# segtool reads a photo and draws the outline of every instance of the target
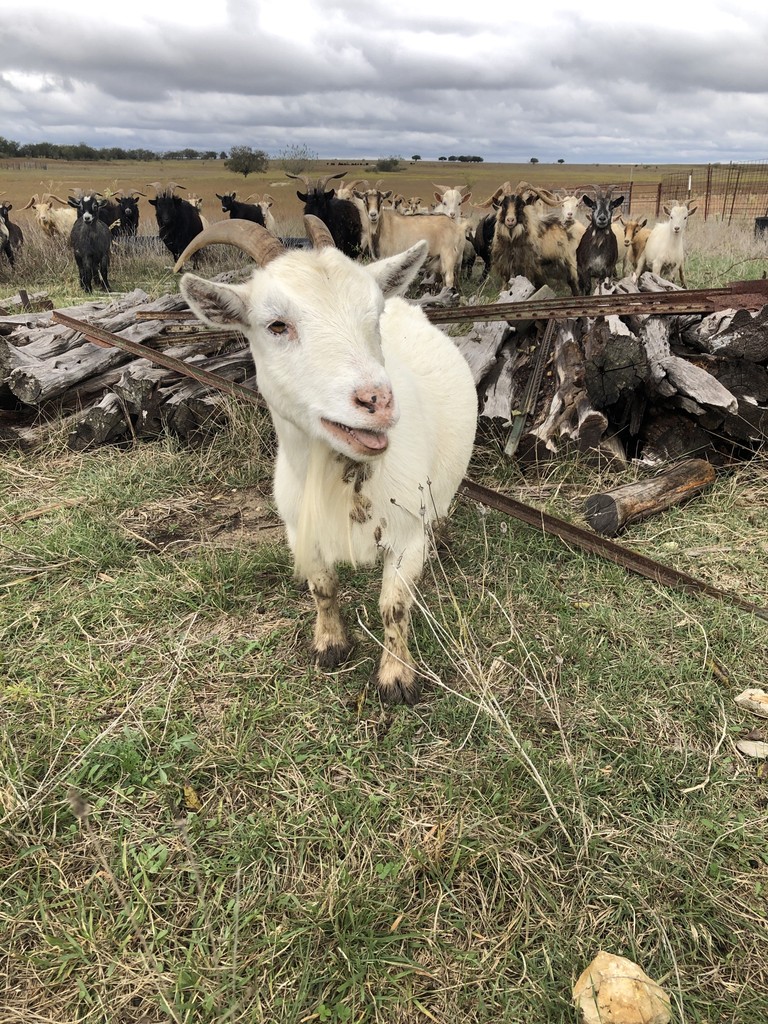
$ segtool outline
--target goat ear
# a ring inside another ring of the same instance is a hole
[[[623,195],[611,200],[610,206],[612,210],[619,206],[624,202],[624,197]]]
[[[242,330],[247,329],[249,325],[248,308],[239,289],[233,286],[211,282],[192,274],[186,273],[180,281],[180,290],[191,309],[203,321],[214,327],[235,327]]]
[[[375,279],[385,296],[402,295],[413,281],[427,256],[428,252],[428,244],[426,240],[422,240],[404,252],[388,258],[378,260],[368,265],[367,269]]]

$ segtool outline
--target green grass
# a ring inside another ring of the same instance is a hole
[[[4,815],[0,844],[0,1018],[10,1021],[382,1021],[571,1022],[570,985],[601,947],[633,958],[670,992],[676,1021],[762,1024],[768,1014],[766,903],[768,817],[764,774],[734,750],[733,738],[751,724],[732,702],[736,692],[765,680],[766,624],[730,606],[665,590],[461,499],[455,509],[450,553],[428,565],[413,644],[426,679],[425,700],[414,709],[383,707],[368,686],[377,653],[376,573],[346,571],[341,582],[358,641],[352,662],[336,674],[316,671],[308,659],[310,599],[294,582],[280,532],[215,532],[227,507],[255,497],[267,523],[273,518],[263,466],[244,467],[239,452],[269,446],[264,418],[239,413],[234,427],[191,451],[170,440],[85,454],[5,455],[0,471],[5,522],[0,547],[0,801]],[[764,461],[759,458],[723,478],[695,503],[636,526],[627,541],[641,551],[766,604],[765,544],[768,498]],[[566,458],[542,480],[524,480],[480,447],[471,475],[578,522],[583,498],[614,475]]]

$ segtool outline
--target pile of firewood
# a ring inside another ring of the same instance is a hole
[[[0,441],[27,447],[46,440],[54,426],[65,429],[69,446],[75,450],[132,437],[155,436],[167,430],[185,438],[206,431],[226,416],[227,402],[222,392],[202,384],[177,370],[156,365],[151,358],[138,358],[115,347],[92,342],[80,332],[56,323],[56,311],[25,313],[0,318]],[[254,366],[244,338],[240,333],[207,330],[190,318],[181,295],[167,295],[153,301],[139,289],[115,301],[66,308],[66,314],[109,332],[251,388],[255,388]]]
[[[473,372],[479,393],[480,430],[501,438],[508,454],[522,461],[550,460],[567,446],[616,458],[666,461],[693,454],[713,462],[758,449],[768,434],[768,305],[760,305],[766,282],[756,282],[747,308],[722,308],[719,312],[645,313],[642,303],[631,314],[616,315],[639,288],[628,278],[617,283],[602,301],[602,315],[574,315],[580,302],[543,296],[525,278],[516,278],[483,321],[472,322],[473,307],[426,310],[437,323],[470,322],[470,330],[456,339]],[[208,430],[225,416],[229,399],[217,388],[115,347],[90,341],[82,332],[56,322],[56,311],[0,316],[0,442],[22,446],[38,443],[63,426],[73,449],[169,431],[185,437]],[[180,295],[167,295],[154,301],[139,289],[116,300],[90,302],[62,313],[255,390],[254,368],[244,339],[240,334],[208,330],[191,318]],[[647,293],[681,292],[671,283],[644,273],[639,287]],[[509,315],[509,303],[527,303],[534,297],[539,312],[528,319]]]
[[[667,461],[693,454],[716,463],[760,449],[768,436],[768,304],[764,281],[749,282],[751,308],[725,308],[717,312],[653,315],[557,316],[550,352],[529,409],[526,405],[526,389],[539,357],[546,320],[477,322],[458,342],[472,368],[478,388],[481,423],[506,439],[506,451],[522,461],[550,460],[567,445],[619,459],[640,458],[649,462]],[[607,307],[634,293],[685,292],[669,282],[645,273],[639,285],[626,278],[611,287]],[[529,302],[535,289],[525,278],[516,278],[497,302]],[[739,293],[720,297],[720,302],[740,301]],[[518,425],[514,447],[508,440]],[[557,300],[561,309],[568,306],[567,300]]]

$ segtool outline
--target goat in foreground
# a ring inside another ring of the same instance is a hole
[[[294,558],[296,576],[306,579],[317,610],[313,650],[319,666],[333,669],[349,655],[352,644],[340,613],[336,562],[371,563],[383,555],[383,579],[379,604],[385,636],[376,681],[382,699],[415,704],[421,688],[408,646],[410,613],[429,542],[427,525],[446,515],[472,453],[477,413],[476,391],[468,364],[452,341],[428,321],[422,310],[401,298],[428,254],[424,240],[393,257],[362,265],[338,251],[327,228],[316,217],[304,216],[314,250],[287,250],[263,228],[245,221],[219,221],[192,241],[180,258],[175,269],[206,244],[234,244],[245,250],[258,264],[249,282],[237,285],[210,282],[189,273],[182,278],[181,291],[193,311],[208,325],[238,330],[249,338],[260,390],[270,410],[278,441],[273,490]]]
[[[73,249],[81,286],[86,293],[92,292],[94,279],[99,283],[105,291],[110,291],[108,276],[112,236],[109,227],[99,219],[99,211],[105,201],[92,193],[69,198],[68,203],[76,212],[76,219],[70,234],[70,244]]]

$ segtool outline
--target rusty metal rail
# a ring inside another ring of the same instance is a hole
[[[768,304],[768,280],[761,280],[735,282],[725,288],[575,297],[571,296],[542,300],[532,300],[427,310],[427,316],[434,324],[464,322],[533,320],[537,319],[591,317],[610,315],[653,315],[699,313],[708,313],[731,308],[758,311]]]
[[[653,315],[699,313],[708,313],[731,308],[758,311],[768,304],[768,279],[734,282],[723,288],[698,289],[587,296],[579,297],[568,296],[542,300],[533,300],[431,309],[424,310],[428,318],[434,324],[466,322],[532,320],[537,319],[591,317],[607,315]],[[137,311],[137,320],[152,319],[174,321],[194,320],[194,314],[187,310],[160,313]]]

